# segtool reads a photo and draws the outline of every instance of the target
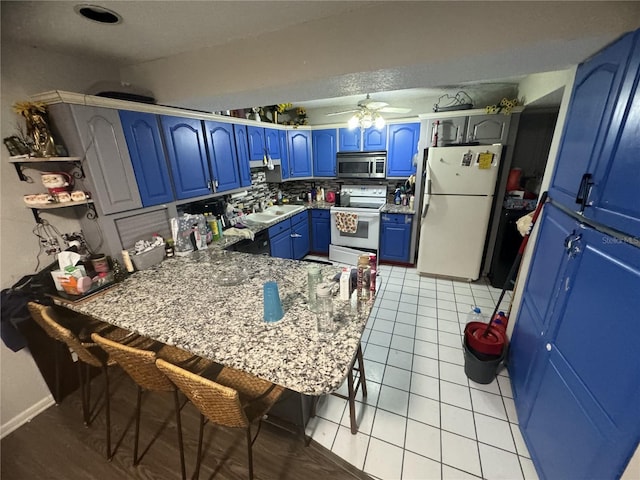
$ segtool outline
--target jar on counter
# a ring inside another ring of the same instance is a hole
[[[333,331],[334,326],[333,323],[333,307],[332,290],[331,285],[325,284],[318,284],[316,292],[316,308],[317,330],[319,335],[325,335]]]
[[[308,274],[308,301],[309,309],[314,312],[316,311],[317,305],[316,299],[317,295],[317,289],[318,285],[322,282],[322,278],[320,269],[319,265],[313,265],[309,265],[307,272]]]

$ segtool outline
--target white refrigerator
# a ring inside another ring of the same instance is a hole
[[[425,169],[417,265],[418,273],[458,278],[473,281],[479,278],[482,259],[500,163],[502,144],[472,146],[442,147],[429,148]]]

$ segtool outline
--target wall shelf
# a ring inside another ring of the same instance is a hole
[[[78,170],[71,172],[75,179],[80,179],[85,177],[81,157],[32,157],[25,155],[20,156],[14,156],[10,157],[10,162],[14,164],[18,176],[21,181],[28,181],[29,179],[23,172],[23,164],[32,164],[37,163],[41,164],[46,163],[71,163]]]
[[[35,205],[28,205],[27,208],[30,208],[37,223],[44,223],[39,214],[40,210],[54,210],[64,208],[79,206],[86,206],[87,210],[86,217],[89,219],[93,219],[97,218],[97,214],[93,200],[83,200],[81,201],[74,201],[70,202]]]

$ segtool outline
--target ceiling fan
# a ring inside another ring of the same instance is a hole
[[[391,107],[387,102],[377,101],[371,98],[369,94],[367,94],[366,99],[362,100],[357,103],[357,108],[342,111],[327,113],[326,116],[333,116],[356,112],[365,113],[372,113],[376,112],[389,113],[407,113],[412,109],[401,107]]]

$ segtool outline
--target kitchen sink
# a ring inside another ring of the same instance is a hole
[[[267,207],[263,212],[249,214],[244,217],[244,220],[249,224],[265,224],[273,222],[282,217],[303,211],[305,207],[301,205],[282,205],[278,206]]]

